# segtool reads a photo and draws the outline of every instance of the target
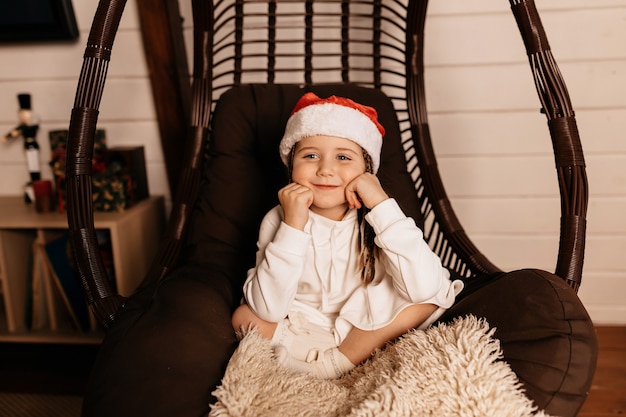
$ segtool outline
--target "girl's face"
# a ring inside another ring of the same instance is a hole
[[[329,136],[320,136],[307,137],[299,141],[296,146],[293,158],[292,181],[308,188],[313,192],[313,202],[310,208],[313,212],[334,220],[341,220],[349,208],[345,194],[345,188],[352,180],[365,172],[366,168],[362,147],[351,140]]]

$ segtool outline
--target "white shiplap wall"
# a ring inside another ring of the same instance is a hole
[[[539,113],[539,104],[519,32],[506,0],[445,1],[430,1],[426,38],[427,93],[434,144],[447,191],[465,228],[483,252],[504,269],[531,267],[553,270],[557,255],[559,216],[559,200],[551,146],[544,116]],[[626,266],[620,261],[626,248],[626,145],[626,42],[626,0],[536,0],[555,56],[566,81],[577,117],[587,163],[590,188],[587,249],[583,285],[579,294],[596,323],[626,324]],[[22,91],[32,92],[35,110],[42,116],[42,165],[48,161],[47,130],[67,127],[86,38],[97,0],[74,0],[74,5],[82,35],[78,44],[0,45],[0,129],[5,132],[16,124],[16,94]],[[145,145],[151,193],[169,195],[145,62],[143,57],[134,1],[129,0],[116,42],[100,114],[100,126],[107,130],[109,145],[141,144]],[[21,147],[16,144],[0,145],[0,195],[18,194],[27,178]],[[179,0],[187,30],[191,21],[189,0]]]
[[[506,269],[532,267],[553,270],[557,255],[560,208],[553,158],[545,117],[539,113],[539,103],[519,33],[507,1],[495,0],[469,1],[431,1],[426,36],[427,92],[434,144],[448,193],[463,225],[479,247],[497,264]],[[579,294],[594,320],[599,323],[626,323],[626,268],[621,260],[626,247],[626,144],[624,137],[626,115],[626,0],[536,0],[555,57],[567,84],[576,114],[586,159],[590,188],[590,206],[588,216],[588,234],[583,283]]]

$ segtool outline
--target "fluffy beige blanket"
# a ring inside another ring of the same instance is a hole
[[[339,380],[321,380],[283,368],[272,357],[272,350],[268,342],[253,331],[246,334],[230,361],[221,385],[213,392],[218,401],[211,406],[210,417],[285,417],[402,416],[475,417],[482,416],[517,417],[537,416],[548,417],[541,411],[537,411],[532,402],[525,396],[520,383],[508,364],[503,361],[499,342],[492,337],[494,330],[484,321],[468,315],[449,325],[438,325],[423,331],[411,331],[384,349],[376,352],[370,360]]]

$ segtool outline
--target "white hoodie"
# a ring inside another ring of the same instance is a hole
[[[255,267],[249,270],[244,287],[244,295],[247,303],[257,316],[266,321],[277,322],[294,313],[300,313],[312,322],[334,332],[337,344],[341,343],[353,326],[363,330],[375,330],[386,326],[405,308],[414,304],[431,303],[440,307],[420,328],[430,324],[452,305],[456,296],[464,286],[460,281],[451,282],[448,270],[443,267],[439,258],[424,241],[422,231],[402,211],[394,199],[387,199],[372,209],[365,217],[376,233],[375,244],[382,249],[376,263],[376,273],[372,283],[365,285],[361,281],[359,263],[359,228],[356,209],[351,210],[338,222],[309,211],[309,220],[302,232],[283,223],[283,212],[280,206],[275,207],[264,218],[260,228]]]

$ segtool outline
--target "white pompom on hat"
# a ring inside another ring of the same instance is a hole
[[[291,150],[296,143],[305,138],[318,135],[338,137],[350,140],[360,145],[371,157],[373,173],[377,173],[380,163],[380,156],[382,145],[382,139],[386,131],[378,121],[377,113],[374,108],[357,103],[347,98],[332,96],[322,99],[310,91],[301,97],[295,106],[287,123],[284,134],[279,147],[280,156],[284,164],[288,166]]]

